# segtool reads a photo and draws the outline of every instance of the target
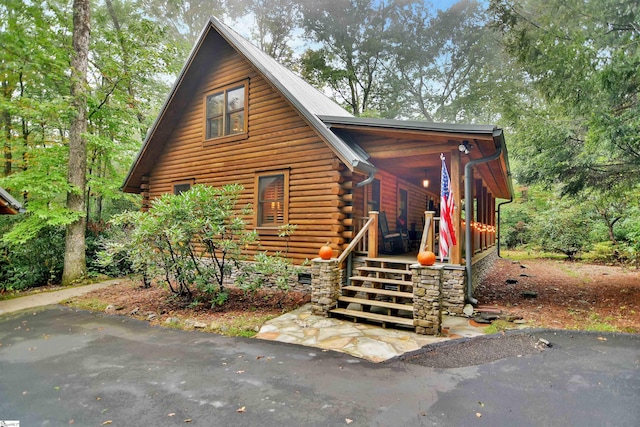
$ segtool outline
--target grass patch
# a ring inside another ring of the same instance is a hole
[[[529,250],[501,250],[501,256],[515,261],[525,261],[539,259],[567,260],[568,259],[566,255],[557,253],[541,251]]]
[[[513,325],[509,322],[502,320],[499,319],[492,322],[491,325],[487,326],[484,330],[485,335],[486,334],[495,334],[504,331],[508,329],[514,329],[514,325]]]
[[[213,322],[211,327],[209,329],[214,332],[224,335],[234,337],[252,337],[256,335],[262,325],[269,320],[273,319],[276,315],[267,315],[255,313],[248,313],[244,315],[227,318],[223,318]]]

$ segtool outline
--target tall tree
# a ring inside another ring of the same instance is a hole
[[[512,125],[518,134],[513,153],[523,160],[518,179],[524,182],[562,183],[564,194],[577,194],[587,187],[605,191],[616,186],[630,187],[640,183],[640,25],[640,4],[635,0],[551,0],[544,2],[536,1],[492,0],[491,10],[495,17],[497,28],[501,31],[506,49],[526,72],[530,83],[540,96],[538,102],[531,102],[511,117]]]
[[[255,24],[251,31],[251,38],[256,42],[258,47],[266,53],[285,65],[294,66],[294,53],[291,43],[294,36],[294,30],[299,29],[300,11],[300,5],[299,1],[293,0],[245,0],[247,9],[253,16]]]
[[[495,121],[499,118],[494,101],[512,85],[508,81],[517,81],[509,68],[500,67],[504,62],[498,37],[488,25],[489,20],[485,5],[475,0],[460,0],[448,9],[434,12],[432,6],[424,3],[398,8],[397,17],[392,22],[390,32],[393,45],[391,49],[393,71],[391,75],[397,82],[403,115],[431,121],[466,122]]]
[[[385,82],[386,64],[389,60],[386,41],[392,12],[400,0],[381,2],[373,0],[338,0],[330,2],[306,2],[302,4],[303,26],[310,40],[323,47],[307,50],[302,59],[302,72],[304,77],[318,87],[329,90],[337,101],[343,104],[355,115],[360,115],[370,110],[378,111],[382,115],[395,115],[393,107],[385,104]]]
[[[87,130],[87,76],[90,34],[90,0],[74,0],[73,7],[73,33],[72,38],[73,52],[71,60],[71,97],[74,110],[69,130],[69,145],[68,178],[69,183],[72,187],[67,194],[67,207],[74,216],[74,220],[67,225],[65,244],[64,268],[62,278],[62,283],[67,284],[82,277],[85,273],[86,268],[85,245],[86,220],[85,211],[85,200],[87,157],[87,143],[85,134]]]

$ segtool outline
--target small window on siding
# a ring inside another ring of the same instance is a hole
[[[247,131],[246,121],[247,101],[247,90],[248,84],[245,82],[219,89],[205,96],[205,140],[210,140],[240,134],[245,134]]]
[[[173,189],[173,193],[174,195],[178,195],[191,189],[191,183],[180,183],[178,184],[174,184]]]
[[[256,187],[257,191],[255,204],[256,212],[255,223],[257,227],[277,227],[288,223],[288,196],[289,176],[288,171],[277,171],[273,172],[265,172],[256,176]]]

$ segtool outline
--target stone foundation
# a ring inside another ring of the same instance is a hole
[[[294,273],[289,276],[288,281],[289,291],[304,292],[302,293],[311,294],[311,283],[300,283],[299,278],[297,273]],[[278,290],[279,288],[276,282],[277,277],[268,277],[262,276],[263,282],[262,289],[271,289]],[[225,286],[236,287],[235,281],[239,269],[234,266],[230,275],[225,278]],[[301,273],[306,273],[311,274],[311,267],[307,266],[308,267],[302,267]],[[252,261],[243,261],[247,263]]]
[[[437,335],[441,333],[442,317],[442,295],[441,288],[443,273],[443,266],[423,266],[416,264],[411,266],[413,287],[413,315],[415,332],[419,334],[432,335]]]
[[[312,276],[311,295],[312,311],[314,314],[321,315],[328,317],[328,311],[338,306],[336,305],[341,292],[341,281],[342,273],[338,268],[337,259],[325,260],[317,258],[312,261]]]
[[[442,305],[443,315],[460,316],[462,315],[465,302],[465,280],[466,272],[464,266],[452,266],[448,265],[443,269],[442,276]]]
[[[472,282],[474,291],[478,285],[479,285],[489,272],[495,262],[498,258],[497,249],[494,247],[489,253],[473,265],[472,274],[473,278]]]

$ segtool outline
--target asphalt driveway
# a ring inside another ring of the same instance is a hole
[[[156,327],[129,318],[90,313],[59,306],[0,315],[0,420],[20,420],[22,426],[162,426],[185,425],[218,426],[428,426],[605,426],[636,426],[640,416],[640,335],[589,334],[565,332],[537,331],[535,336],[549,340],[553,346],[545,351],[504,358],[488,363],[445,369],[429,367],[424,358],[432,357],[434,348],[415,357],[375,364],[343,354],[269,341],[225,337],[199,332],[186,332]],[[462,361],[473,348],[466,341],[436,349]]]

